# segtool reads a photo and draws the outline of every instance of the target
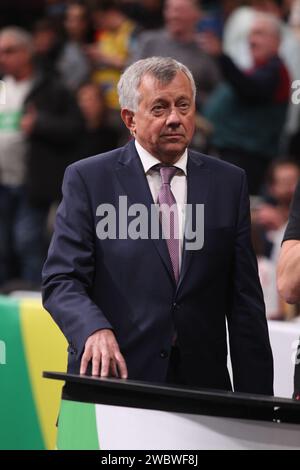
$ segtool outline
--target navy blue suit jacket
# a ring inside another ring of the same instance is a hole
[[[257,272],[257,265],[250,238],[249,201],[245,174],[243,170],[208,156],[189,151],[187,170],[188,204],[205,204],[204,247],[196,251],[184,251],[180,279],[176,287],[165,240],[99,239],[95,233],[99,218],[96,214],[97,208],[101,203],[111,203],[117,208],[119,196],[127,196],[129,204],[142,203],[148,207],[154,202],[134,142],[130,142],[124,147],[105,154],[85,159],[70,165],[66,171],[63,186],[63,200],[58,210],[54,234],[43,272],[43,303],[65,335],[69,343],[68,372],[78,373],[86,339],[98,329],[112,328],[127,364],[130,379],[165,382],[168,365],[168,359],[175,330],[181,354],[183,369],[187,384],[213,389],[231,389],[227,367],[226,317],[228,324],[234,386],[235,391],[269,394],[273,394],[273,363],[269,340],[262,293]]]

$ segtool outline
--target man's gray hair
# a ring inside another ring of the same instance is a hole
[[[138,89],[141,83],[142,78],[147,74],[151,75],[161,83],[166,85],[170,83],[178,72],[183,72],[189,80],[191,85],[194,101],[196,97],[196,87],[194,79],[191,72],[186,66],[170,57],[150,57],[152,58],[143,59],[136,62],[131,65],[125,70],[120,79],[118,85],[119,102],[122,109],[125,108],[136,113],[139,102],[139,94]]]
[[[13,38],[17,45],[23,47],[28,50],[28,51],[33,52],[33,42],[32,35],[27,31],[26,30],[16,26],[10,26],[4,28],[0,30],[0,38],[8,36]]]
[[[270,31],[280,39],[281,39],[283,31],[282,24],[281,20],[271,13],[263,12],[257,11],[259,12],[256,12],[253,18],[252,27],[254,27],[257,22],[262,21],[267,24],[270,29]]]

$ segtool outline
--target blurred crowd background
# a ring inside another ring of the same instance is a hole
[[[295,99],[300,72],[300,0],[233,0],[213,1],[181,0],[84,0],[0,0],[0,133],[0,292],[5,294],[17,290],[39,290],[41,271],[53,229],[54,215],[61,196],[61,183],[66,166],[77,160],[113,149],[126,143],[130,138],[120,119],[116,85],[124,68],[133,61],[155,55],[171,56],[188,66],[193,73],[197,86],[197,120],[193,148],[242,167],[247,172],[251,199],[253,240],[269,319],[291,319],[298,315],[298,306],[289,306],[280,300],[276,288],[276,266],[283,233],[287,223],[290,205],[300,173],[300,106]]]

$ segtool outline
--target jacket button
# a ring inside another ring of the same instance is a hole
[[[163,359],[168,357],[168,352],[166,350],[162,350],[160,353],[160,357]]]
[[[69,343],[68,351],[71,355],[76,354],[77,354],[77,350],[76,349],[72,343]]]
[[[179,310],[180,308],[180,304],[179,304],[175,302],[173,304],[173,309],[175,310]]]

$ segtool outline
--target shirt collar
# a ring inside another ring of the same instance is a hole
[[[141,145],[136,139],[135,142],[136,149],[141,160],[144,170],[144,171],[146,175],[153,166],[161,163],[159,160],[152,155],[146,150]],[[185,175],[187,175],[187,158],[188,156],[187,149],[185,149],[184,153],[176,163],[177,164],[173,165],[182,170]]]

